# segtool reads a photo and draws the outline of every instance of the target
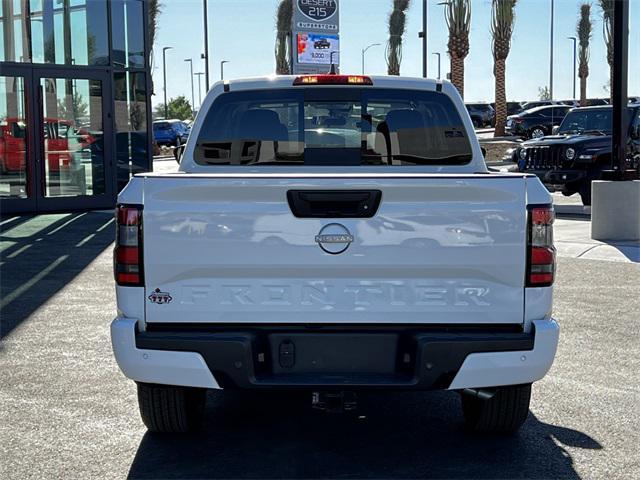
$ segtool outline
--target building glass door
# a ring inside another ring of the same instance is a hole
[[[3,211],[8,203],[21,205],[24,210],[35,207],[32,161],[33,149],[33,135],[30,128],[32,122],[31,103],[29,99],[31,85],[30,78],[30,73],[18,68],[4,69],[0,78],[0,199]]]
[[[115,192],[115,179],[112,162],[113,133],[109,119],[110,106],[106,92],[111,88],[108,74],[102,71],[84,72],[79,75],[77,71],[50,68],[45,70],[33,69],[30,75],[3,75],[0,79],[0,126],[2,133],[0,144],[0,196],[3,200],[3,213],[26,211],[50,211],[74,209],[112,208]]]
[[[41,169],[44,189],[43,194],[45,198],[62,197],[93,196],[104,195],[106,190],[105,171],[103,106],[102,84],[101,80],[68,78],[56,78],[48,77],[39,79],[39,86],[42,97],[42,108],[41,141],[44,155]]]

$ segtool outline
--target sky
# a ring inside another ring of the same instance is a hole
[[[278,0],[209,0],[210,67],[211,83],[220,79],[220,60],[228,60],[224,67],[226,79],[274,74],[275,14]],[[167,95],[169,99],[182,94],[191,99],[190,68],[184,59],[193,58],[194,72],[204,71],[204,64],[200,57],[203,50],[202,0],[162,0],[163,6],[154,52],[153,76],[155,87],[154,105],[163,103],[162,47],[171,46],[172,50],[167,51]],[[550,0],[518,0],[511,52],[507,61],[507,98],[518,101],[538,99],[538,88],[549,84]],[[388,38],[387,21],[393,0],[340,0],[341,73],[361,73],[361,48],[373,43],[382,43],[381,47],[373,47],[366,53],[366,74],[386,75],[384,46]],[[471,0],[472,12],[469,55],[465,63],[465,101],[493,101],[494,85],[490,27],[491,15],[491,0]],[[572,99],[573,42],[566,38],[575,34],[581,0],[555,0],[554,99]],[[592,14],[594,22],[588,88],[588,97],[607,97],[608,69],[601,16],[596,0],[592,0]],[[417,34],[422,28],[422,0],[412,0],[407,15],[407,27],[403,39],[402,76],[422,76],[422,43]],[[438,0],[428,0],[429,78],[437,75],[437,57],[430,52],[441,52],[443,79],[450,68],[446,46],[448,37],[443,8]],[[640,0],[630,0],[629,75],[629,95],[640,95]],[[199,105],[197,76],[195,83],[195,104]],[[201,78],[204,97],[204,74]]]

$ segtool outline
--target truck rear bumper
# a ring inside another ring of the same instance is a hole
[[[464,389],[530,383],[543,377],[551,366],[557,348],[559,328],[554,320],[536,320],[530,333],[509,330],[499,327],[493,329],[473,327],[427,326],[398,327],[389,325],[374,328],[361,326],[325,326],[317,328],[263,325],[259,326],[169,326],[138,333],[135,319],[115,318],[111,327],[113,348],[118,365],[127,377],[142,382],[210,388],[296,388],[351,389],[372,388],[395,389]]]

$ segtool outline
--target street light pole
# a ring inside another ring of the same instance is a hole
[[[195,100],[194,91],[193,70],[193,62],[191,58],[183,60],[186,62],[189,62],[190,66],[191,91],[192,103],[191,102],[192,110],[192,111],[195,110]]]
[[[362,49],[362,73],[364,76],[365,72],[365,54],[369,48],[382,45],[379,43],[373,43]]]
[[[204,75],[204,72],[197,72],[193,74],[198,77],[198,82],[199,102],[199,108],[197,109],[200,109],[202,103],[201,88],[201,76]]]
[[[422,52],[423,74],[423,78],[427,78],[427,50],[428,52],[427,43],[427,18],[428,4],[428,0],[423,0],[422,21],[422,31],[418,35],[422,40]]]
[[[162,51],[163,57],[163,74],[164,96],[164,114],[166,120],[168,116],[167,91],[167,87],[166,64],[166,51],[171,49],[174,47],[163,47]]]
[[[201,57],[205,62],[205,83],[207,91],[208,91],[210,83],[209,72],[209,51],[208,28],[208,15],[207,4],[208,0],[203,0],[203,10],[204,32],[204,52]]]
[[[577,51],[577,38],[575,36],[567,37],[567,38],[573,41],[573,98],[574,101],[576,98],[576,73]]]
[[[438,70],[437,79],[440,80],[441,78],[441,53],[439,52],[433,52],[432,54],[437,56],[438,62]]]
[[[222,60],[220,63],[220,79],[223,80],[224,80],[224,65],[225,63],[229,63],[230,62],[226,60]]]
[[[550,70],[549,89],[550,99],[553,100],[553,86],[554,62],[553,58],[554,48],[554,0],[551,0],[551,15],[550,38]]]

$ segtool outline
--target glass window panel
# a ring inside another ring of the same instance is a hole
[[[44,95],[43,109],[44,121],[42,132],[45,149],[44,175],[45,181],[45,197],[65,196],[96,195],[105,193],[104,152],[104,140],[102,112],[102,86],[100,81],[81,79],[46,78],[40,80]]]
[[[116,138],[116,148],[118,188],[123,188],[129,180],[131,175],[149,170],[149,161],[147,123],[147,116],[146,75],[143,73],[123,72],[114,74]]]
[[[4,61],[25,62],[30,62],[28,43],[25,38],[27,30],[24,24],[25,20],[25,16],[22,10],[22,2],[19,0],[8,1],[6,0],[2,2],[2,9],[0,13],[0,60]]]
[[[27,164],[29,143],[27,127],[28,123],[25,106],[24,78],[18,77],[0,76],[0,198],[13,197],[28,197],[27,184],[28,168]]]
[[[54,30],[53,34],[54,42],[55,54],[55,58],[54,63],[59,64],[65,64],[65,53],[64,30],[64,22],[63,13],[60,8],[56,10],[53,15],[54,21]]]
[[[145,64],[144,49],[144,33],[143,8],[142,0],[114,0],[112,3],[112,30],[114,62],[117,66],[131,68],[144,68]]]
[[[32,49],[34,62],[43,63],[86,65],[109,65],[108,46],[107,2],[100,0],[37,0],[30,3],[31,21],[31,35]]]

